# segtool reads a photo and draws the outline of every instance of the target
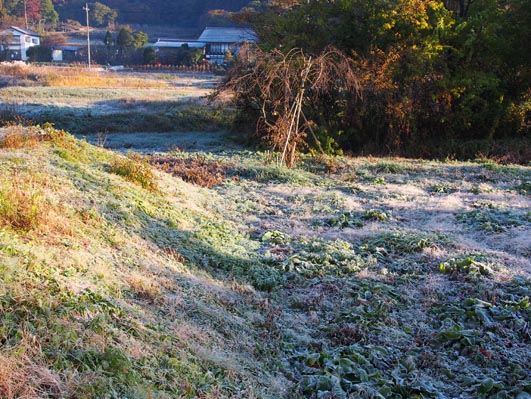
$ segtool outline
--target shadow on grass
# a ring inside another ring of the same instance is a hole
[[[30,114],[13,108],[11,117],[5,117],[5,122],[21,117],[30,117],[36,123],[52,122],[56,128],[65,130],[71,133],[79,135],[95,133],[134,132],[161,132],[184,131],[211,131],[228,130],[231,126],[234,113],[229,109],[219,106],[213,106],[192,102],[148,101],[109,100],[96,102],[91,108],[68,107],[49,105],[39,105]]]

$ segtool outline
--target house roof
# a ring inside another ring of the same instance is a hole
[[[10,29],[14,30],[26,35],[38,37],[41,37],[41,35],[36,32],[32,31],[28,29],[25,29],[13,26],[10,26],[9,30]]]
[[[221,27],[206,27],[203,32],[199,37],[198,41],[210,43],[229,43],[252,42],[257,42],[258,39],[255,31],[249,28]]]
[[[69,51],[77,51],[81,49],[81,47],[75,46],[54,46],[52,47],[54,50]]]
[[[202,48],[207,44],[199,41],[192,40],[170,39],[159,38],[156,43],[153,44],[153,47],[162,48],[179,48],[186,44],[191,48]]]

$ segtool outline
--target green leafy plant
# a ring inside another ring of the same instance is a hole
[[[270,242],[274,244],[285,244],[289,242],[290,238],[286,233],[281,232],[277,230],[270,230],[263,234],[261,240],[264,242]]]
[[[419,252],[426,248],[447,243],[447,238],[443,236],[439,235],[400,231],[396,231],[394,232],[386,233],[377,235],[368,239],[359,247],[360,251],[383,254],[394,253],[412,253]]]
[[[501,233],[512,227],[517,227],[529,223],[525,214],[520,216],[517,215],[511,212],[497,209],[490,209],[480,208],[469,212],[465,212],[457,215],[457,220],[462,223],[467,225],[472,228],[492,233]]]
[[[289,272],[294,272],[306,277],[327,276],[325,275],[340,276],[355,273],[375,262],[371,256],[363,256],[356,254],[351,244],[341,240],[330,241],[318,240],[302,240],[294,245],[298,249],[295,254],[289,256],[279,265],[282,270]]]
[[[447,261],[440,264],[439,269],[442,273],[451,275],[460,274],[473,275],[480,276],[488,276],[492,273],[489,267],[486,263],[480,261],[482,259],[473,255],[462,258],[453,258]]]
[[[451,193],[456,191],[456,189],[446,184],[442,183],[441,184],[437,184],[433,186],[432,186],[427,190],[430,192],[440,194],[444,194]]]
[[[375,209],[367,210],[363,213],[350,211],[341,214],[327,219],[324,222],[325,225],[333,227],[348,228],[356,228],[363,227],[364,221],[370,221],[383,222],[388,221],[391,217],[391,211],[386,211]]]
[[[531,195],[531,182],[529,182],[525,181],[527,182],[522,182],[517,188],[518,192],[524,195]]]
[[[391,216],[391,212],[389,210],[388,212],[380,210],[375,209],[373,210],[368,210],[366,211],[364,216],[362,217],[366,220],[377,221],[383,222],[389,220]]]

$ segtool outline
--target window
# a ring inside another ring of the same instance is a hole
[[[32,43],[34,44],[38,44],[38,40],[34,38],[33,40],[32,38]]]
[[[25,42],[28,43],[32,42],[31,41],[31,38],[27,36],[25,38]]]

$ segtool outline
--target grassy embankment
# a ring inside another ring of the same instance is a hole
[[[122,157],[47,127],[27,130],[13,126],[3,133],[0,157],[0,397],[147,398],[202,397],[219,398],[286,397],[435,398],[455,397],[474,398],[527,397],[531,396],[530,339],[531,171],[529,167],[501,166],[485,161],[470,163],[306,157],[295,171],[280,169],[267,162],[266,154],[242,152],[231,155],[170,153],[151,160],[136,156]],[[152,168],[148,160],[159,168],[210,188],[200,188]]]
[[[263,313],[271,305],[241,277],[250,273],[259,283],[263,267],[248,250],[247,239],[204,207],[210,202],[207,193],[154,171],[140,159],[124,159],[108,151],[93,147],[62,132],[47,127],[27,131],[14,126],[4,132],[0,153],[0,343],[0,397],[138,397],[229,397],[278,396],[286,384],[283,378],[273,378],[271,359]]]

